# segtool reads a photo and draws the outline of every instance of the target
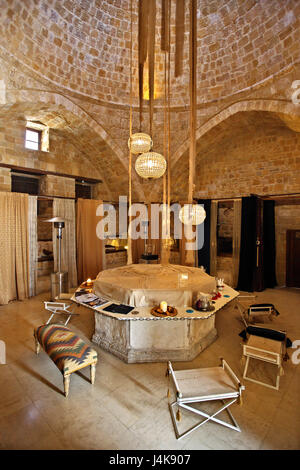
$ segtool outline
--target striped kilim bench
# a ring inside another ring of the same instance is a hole
[[[69,392],[70,376],[72,373],[90,365],[90,375],[92,385],[95,379],[95,374],[97,359],[97,352],[85,343],[82,339],[69,329],[67,327],[60,324],[47,324],[39,327],[34,330],[34,334],[36,346],[36,354],[38,354],[41,346],[59,369],[63,375],[64,379],[64,391],[66,398]]]

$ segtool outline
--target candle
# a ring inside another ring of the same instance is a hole
[[[167,306],[168,308],[167,302],[163,301],[160,303],[160,308],[164,313],[167,312]]]
[[[87,287],[91,287],[92,285],[93,284],[91,279],[89,279],[91,278],[87,279],[86,284]]]

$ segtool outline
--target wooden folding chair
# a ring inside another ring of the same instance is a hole
[[[168,362],[168,368],[167,372],[172,381],[176,391],[176,401],[169,403],[169,408],[176,436],[178,440],[186,436],[208,422],[212,421],[229,428],[240,432],[241,430],[228,408],[237,401],[241,404],[241,396],[242,392],[245,388],[231,369],[225,360],[221,358],[221,366],[208,368],[174,371],[171,362]],[[178,429],[177,422],[181,419],[180,408],[187,410],[199,416],[205,417],[204,419],[187,430],[180,434]],[[190,405],[193,403],[206,402],[209,401],[221,401],[223,406],[211,415]],[[231,424],[216,417],[224,410],[226,410],[231,420]],[[177,413],[173,412],[175,407],[177,408]]]

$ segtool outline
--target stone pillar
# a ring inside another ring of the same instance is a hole
[[[11,192],[11,170],[8,168],[1,168],[0,166],[0,191]]]
[[[97,183],[92,185],[92,199],[101,200],[102,200],[104,196],[103,197],[104,192],[105,192],[103,187],[103,183]]]
[[[40,186],[39,191],[40,195],[51,196],[64,197],[75,198],[75,179],[73,178],[64,177],[57,175],[43,175],[40,180]]]

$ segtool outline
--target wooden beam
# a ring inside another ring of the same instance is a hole
[[[31,174],[44,175],[51,175],[58,176],[75,179],[79,179],[83,180],[88,183],[94,184],[98,183],[102,183],[104,182],[100,179],[89,178],[84,176],[67,174],[63,173],[37,169],[24,167],[2,163],[0,163],[0,167],[8,168],[15,171],[23,172],[28,174],[33,173]]]
[[[183,63],[184,38],[185,14],[185,0],[176,0],[176,27],[175,50],[175,77],[182,75]]]
[[[189,160],[189,187],[188,196],[189,204],[193,202],[194,183],[196,148],[196,105],[197,95],[196,82],[197,78],[196,74],[197,70],[197,5],[194,0],[190,0],[190,22],[189,45],[189,54],[190,76],[189,86],[190,98],[190,115],[189,119],[190,135]]]

